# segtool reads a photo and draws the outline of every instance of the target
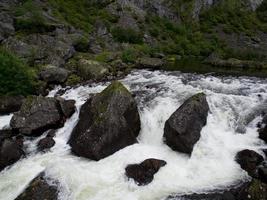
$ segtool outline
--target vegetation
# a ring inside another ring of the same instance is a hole
[[[114,39],[119,42],[123,43],[123,42],[127,43],[138,44],[142,44],[143,42],[143,34],[137,31],[130,28],[128,28],[114,27],[111,31],[112,34]]]
[[[98,20],[100,19],[104,21],[109,24],[109,23],[113,23],[117,21],[117,17],[109,13],[104,9],[103,9],[106,4],[104,3],[100,3],[96,1],[81,0],[77,1],[55,0],[50,0],[48,1],[53,10],[54,14],[60,19],[68,23],[76,28],[83,30],[88,33],[92,31],[94,23]]]
[[[16,57],[10,53],[5,50],[1,49],[0,50],[0,95],[26,95],[34,93],[35,88],[36,84],[34,80],[34,72],[28,67],[20,60]]]

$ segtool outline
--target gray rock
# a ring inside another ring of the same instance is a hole
[[[69,143],[72,148],[72,150],[76,155],[95,160],[99,160],[106,157],[127,146],[135,143],[140,130],[140,119],[136,103],[131,94],[119,81],[114,82],[102,92],[94,96],[83,105],[80,112],[79,121],[72,133],[70,138]]]
[[[0,115],[8,114],[14,112],[15,112],[19,110],[23,102],[24,98],[23,96],[0,96]]]
[[[53,185],[50,185],[47,181],[44,175],[44,173],[41,173],[40,175],[33,180],[25,190],[25,191],[20,194],[15,200],[57,200],[59,191],[58,192],[57,186]]]
[[[13,164],[19,160],[24,154],[23,147],[23,140],[21,143],[20,139],[16,139],[8,138],[2,141],[0,147],[0,171],[4,169],[6,167]]]
[[[64,115],[61,107],[59,101],[55,98],[36,97],[32,96],[27,98],[27,99],[23,104],[19,112],[15,113],[11,120],[10,126],[14,131],[30,136],[40,135],[47,130],[51,129],[56,128],[62,127],[64,123],[66,117]]]
[[[176,151],[189,154],[193,151],[193,147],[200,137],[200,133],[202,129],[206,124],[209,108],[206,98],[206,96],[204,93],[200,93],[193,96],[184,102],[182,106],[177,109],[165,123],[164,132],[164,136],[166,144]]]
[[[0,13],[0,43],[5,39],[12,35],[14,35],[15,31],[15,29],[13,25],[13,19],[11,15],[5,12],[1,12]],[[1,11],[1,8],[0,10]]]
[[[60,84],[64,83],[67,79],[69,75],[69,71],[63,68],[58,67],[50,65],[48,65],[39,73],[40,79],[43,80],[49,84]]]

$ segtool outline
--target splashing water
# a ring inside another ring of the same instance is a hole
[[[248,148],[261,153],[261,149],[265,148],[263,142],[258,139],[256,124],[260,119],[260,112],[266,109],[267,91],[267,81],[255,78],[216,77],[207,75],[185,74],[177,72],[167,72],[139,70],[133,72],[121,81],[136,95],[141,118],[142,128],[138,139],[139,143],[125,148],[108,157],[97,162],[72,155],[67,141],[78,120],[79,108],[93,93],[101,92],[108,84],[98,84],[91,86],[81,86],[77,88],[67,90],[61,97],[76,100],[77,112],[66,122],[64,127],[58,130],[55,138],[56,144],[48,153],[35,153],[34,148],[38,140],[32,142],[28,149],[30,155],[0,173],[0,200],[12,200],[22,192],[30,181],[44,169],[49,177],[59,180],[60,184],[60,200],[100,200],[104,199],[115,200],[125,199],[130,200],[158,200],[166,198],[169,194],[185,194],[223,188],[248,179],[248,175],[244,172],[234,160],[235,154],[242,149]],[[163,130],[165,121],[186,99],[198,92],[206,92],[210,109],[207,124],[202,130],[200,139],[195,146],[191,157],[171,150],[163,141]],[[164,159],[168,164],[156,174],[152,183],[146,186],[140,187],[125,177],[124,172],[126,165],[143,161],[148,158]],[[0,117],[0,128],[7,125],[10,117]],[[240,125],[245,129],[245,134],[236,133]],[[55,95],[58,89],[54,89],[49,96]]]

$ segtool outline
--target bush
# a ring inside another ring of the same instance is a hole
[[[23,62],[5,50],[1,49],[0,49],[0,95],[26,95],[31,94],[33,93],[35,89],[34,74]]]
[[[138,56],[138,54],[136,50],[131,48],[127,49],[122,52],[122,61],[125,63],[134,63],[136,60]]]
[[[123,43],[123,42],[127,43],[138,44],[142,44],[143,42],[143,34],[130,28],[113,27],[111,31],[113,38],[117,41]]]

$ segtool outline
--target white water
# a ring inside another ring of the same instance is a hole
[[[121,81],[136,95],[141,116],[142,128],[139,138],[139,143],[125,148],[109,157],[97,162],[77,157],[71,154],[70,148],[66,143],[78,119],[78,111],[66,122],[64,127],[58,130],[56,137],[56,144],[49,153],[35,153],[35,145],[38,139],[33,142],[34,144],[27,143],[30,156],[18,162],[10,168],[0,173],[0,200],[12,200],[23,191],[29,182],[44,169],[49,177],[59,180],[60,184],[60,199],[65,200],[100,200],[104,199],[113,200],[158,200],[166,198],[169,194],[186,194],[194,192],[199,192],[226,187],[248,179],[247,175],[234,160],[235,154],[239,151],[246,148],[259,151],[266,146],[258,138],[256,125],[260,118],[256,117],[249,125],[242,123],[248,121],[247,116],[254,112],[253,116],[259,115],[260,111],[266,107],[267,93],[267,81],[254,78],[235,78],[227,77],[221,78],[210,76],[161,72],[151,72],[143,70],[134,72]],[[207,124],[201,132],[201,138],[195,147],[191,157],[173,151],[163,143],[162,139],[164,123],[173,112],[190,96],[201,91],[206,93],[210,108]],[[124,174],[124,169],[127,164],[140,162],[148,158],[156,158],[165,160],[168,164],[156,174],[152,183],[146,186],[139,187],[132,181],[128,181]],[[67,91],[62,97],[76,100],[77,111],[92,93],[101,92],[107,85],[99,84],[92,86],[83,86]],[[240,125],[246,128],[246,134],[239,134],[235,131]],[[55,95],[56,91],[51,91],[50,96]]]

